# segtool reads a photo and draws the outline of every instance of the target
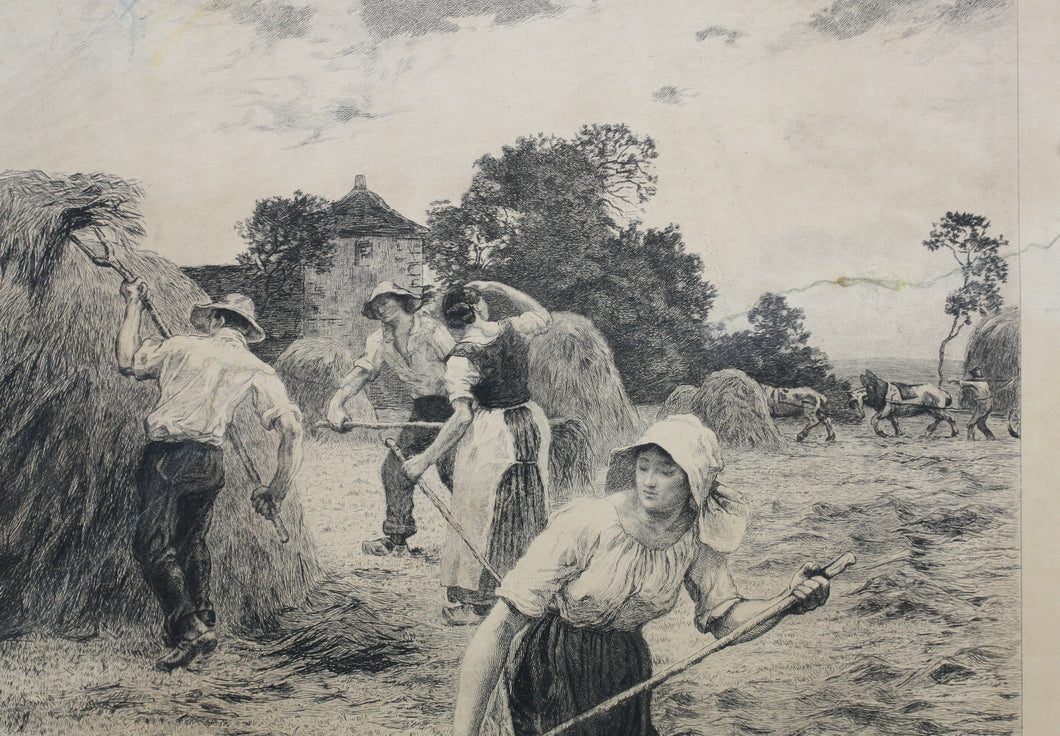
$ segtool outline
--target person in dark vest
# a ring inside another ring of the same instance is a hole
[[[983,377],[982,371],[977,367],[972,367],[968,372],[968,378],[963,380],[951,379],[951,383],[955,383],[960,387],[962,394],[962,403],[971,407],[972,412],[967,427],[967,436],[969,440],[975,440],[975,429],[978,428],[986,439],[995,440],[995,436],[987,426],[986,421],[993,407],[992,395],[989,383]]]
[[[147,286],[141,279],[121,285],[126,307],[116,340],[116,359],[121,372],[141,380],[156,379],[162,393],[146,420],[147,440],[136,476],[141,502],[132,548],[146,581],[163,611],[163,638],[170,650],[157,661],[159,669],[170,670],[186,665],[217,647],[215,610],[210,595],[211,556],[206,541],[215,500],[224,484],[223,441],[236,407],[248,396],[264,428],[278,430],[277,467],[270,484],[253,490],[251,501],[256,511],[270,519],[289,491],[302,459],[302,417],[274,370],[251,353],[247,344],[264,340],[264,333],[256,321],[251,299],[234,293],[219,302],[193,306],[190,320],[204,335],[175,335],[166,339],[140,339],[140,326]]]
[[[329,402],[327,417],[333,430],[343,431],[350,420],[345,404],[371,381],[377,378],[383,365],[388,364],[411,393],[414,402],[408,422],[444,422],[451,416],[452,410],[445,389],[445,362],[456,342],[441,323],[421,311],[423,299],[390,280],[377,285],[361,309],[364,317],[382,322],[381,327],[368,336],[364,351]],[[407,540],[418,531],[414,517],[414,483],[401,470],[401,463],[389,452],[382,466],[382,480],[386,501],[386,512],[382,527],[383,537],[361,543],[364,554],[380,556],[409,556]],[[395,441],[406,457],[421,452],[437,437],[438,430],[427,427],[405,427]],[[451,489],[453,460],[450,454],[439,459],[438,472],[444,484]]]
[[[405,474],[414,480],[456,446],[451,513],[493,568],[502,575],[513,566],[546,523],[550,427],[545,413],[531,398],[529,387],[529,338],[545,330],[551,321],[551,314],[529,296],[498,282],[474,282],[448,290],[442,302],[444,318],[461,335],[447,362],[445,380],[453,414],[424,453],[408,459],[404,465]],[[447,530],[441,561],[442,582],[452,607],[443,608],[443,618],[448,625],[476,624],[493,607],[496,583],[453,528]],[[506,301],[520,314],[500,321],[490,321],[485,293]]]

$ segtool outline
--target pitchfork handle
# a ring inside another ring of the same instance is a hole
[[[436,507],[445,519],[463,540],[479,563],[497,582],[501,583],[501,576],[489,563],[485,557],[471,540],[466,532],[456,520],[446,505],[430,488],[422,479],[415,480],[416,484],[420,489]],[[388,439],[384,441],[388,448],[400,462],[406,462],[406,457],[394,440]]]
[[[798,600],[790,593],[775,604],[742,624],[725,636],[709,645],[690,657],[671,666],[662,672],[606,700],[589,710],[566,721],[546,732],[543,736],[558,736],[576,725],[591,719],[629,700],[643,692],[652,690],[664,681],[686,670],[711,654],[732,644],[740,639],[743,635],[791,608]],[[829,579],[839,574],[857,560],[852,553],[848,552],[841,555],[824,568],[820,575]]]

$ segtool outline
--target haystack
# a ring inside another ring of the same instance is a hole
[[[672,391],[658,411],[656,415],[656,422],[672,415],[683,414],[687,414],[692,412],[692,402],[698,390],[694,385],[679,385]]]
[[[343,436],[325,428],[315,428],[317,423],[326,420],[327,408],[331,398],[338,388],[343,377],[352,372],[354,359],[350,351],[339,343],[328,338],[305,338],[294,341],[277,359],[274,366],[284,383],[291,397],[302,410],[304,423],[314,437],[328,440],[344,437],[356,442],[366,443],[378,440],[378,432],[374,430],[354,430]],[[377,420],[375,409],[362,390],[345,404],[350,416],[354,421],[373,422]]]
[[[970,337],[965,358],[965,370],[978,366],[992,389],[994,411],[1007,411],[1020,405],[1019,385],[1021,373],[1020,354],[1020,313],[1018,307],[1008,307],[980,321]]]
[[[86,243],[97,234],[114,244],[113,258],[147,281],[156,311],[170,331],[193,333],[187,317],[192,304],[208,302],[207,295],[164,258],[132,247],[142,235],[137,207],[140,190],[119,179],[96,174],[54,179],[39,172],[9,172],[0,176],[0,376],[4,389],[0,399],[0,556],[0,631],[25,631],[42,628],[92,632],[103,622],[145,624],[156,633],[160,613],[131,554],[131,539],[140,505],[133,477],[145,439],[143,421],[158,396],[157,383],[120,376],[114,364],[114,341],[123,309],[117,273],[93,264],[69,239],[74,234]],[[226,450],[226,485],[216,504],[209,542],[214,554],[213,594],[222,625],[252,630],[272,627],[281,611],[300,604],[323,575],[295,492],[284,503],[280,513],[290,532],[290,543],[281,545],[271,524],[254,513],[248,500],[254,486],[235,453]],[[261,477],[269,479],[274,469],[274,442],[244,405],[230,429],[247,450]],[[144,319],[143,334],[155,334],[149,319]]]
[[[549,330],[533,339],[530,345],[530,390],[534,399],[551,419],[574,417],[580,420],[584,426],[596,462],[604,462],[612,449],[631,440],[638,429],[637,414],[627,396],[607,342],[587,318],[573,313],[556,312]]]
[[[691,410],[706,426],[714,430],[721,444],[732,447],[775,449],[781,447],[782,441],[779,431],[770,415],[767,398],[760,385],[741,371],[734,369],[728,369],[709,374],[691,400]]]

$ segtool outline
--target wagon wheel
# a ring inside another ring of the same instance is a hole
[[[1010,410],[1007,419],[1007,428],[1010,435],[1016,438],[1020,438],[1021,434],[1021,413],[1018,407]]]

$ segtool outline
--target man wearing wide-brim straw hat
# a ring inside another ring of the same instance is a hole
[[[350,418],[344,404],[378,376],[383,364],[389,365],[411,393],[414,405],[408,422],[444,422],[453,414],[445,386],[445,361],[456,344],[448,330],[439,322],[421,311],[423,297],[392,281],[383,281],[376,286],[362,308],[364,317],[382,322],[381,327],[368,336],[363,352],[330,401],[327,418],[333,429],[343,432]],[[408,554],[407,539],[418,531],[413,515],[414,484],[402,471],[401,462],[390,452],[382,465],[382,480],[386,498],[386,515],[382,526],[384,537],[362,543],[363,553],[379,556]],[[428,427],[405,427],[395,441],[404,455],[412,456],[420,453],[433,442],[439,430]],[[453,461],[451,452],[437,466],[441,479],[451,490]]]
[[[164,339],[140,339],[140,325],[147,288],[139,278],[120,287],[127,304],[116,342],[116,358],[122,374],[158,381],[162,394],[146,420],[147,440],[136,477],[142,503],[132,545],[134,554],[164,614],[163,637],[170,650],[157,661],[160,669],[173,670],[216,648],[216,615],[210,596],[211,557],[206,542],[214,502],[224,483],[223,439],[235,409],[247,395],[264,428],[278,430],[277,470],[269,485],[254,489],[251,499],[254,509],[269,518],[288,493],[301,461],[302,416],[273,369],[248,351],[248,344],[262,341],[266,336],[256,320],[252,301],[244,295],[230,294],[222,300],[193,307],[189,321],[205,335],[177,335]]]

